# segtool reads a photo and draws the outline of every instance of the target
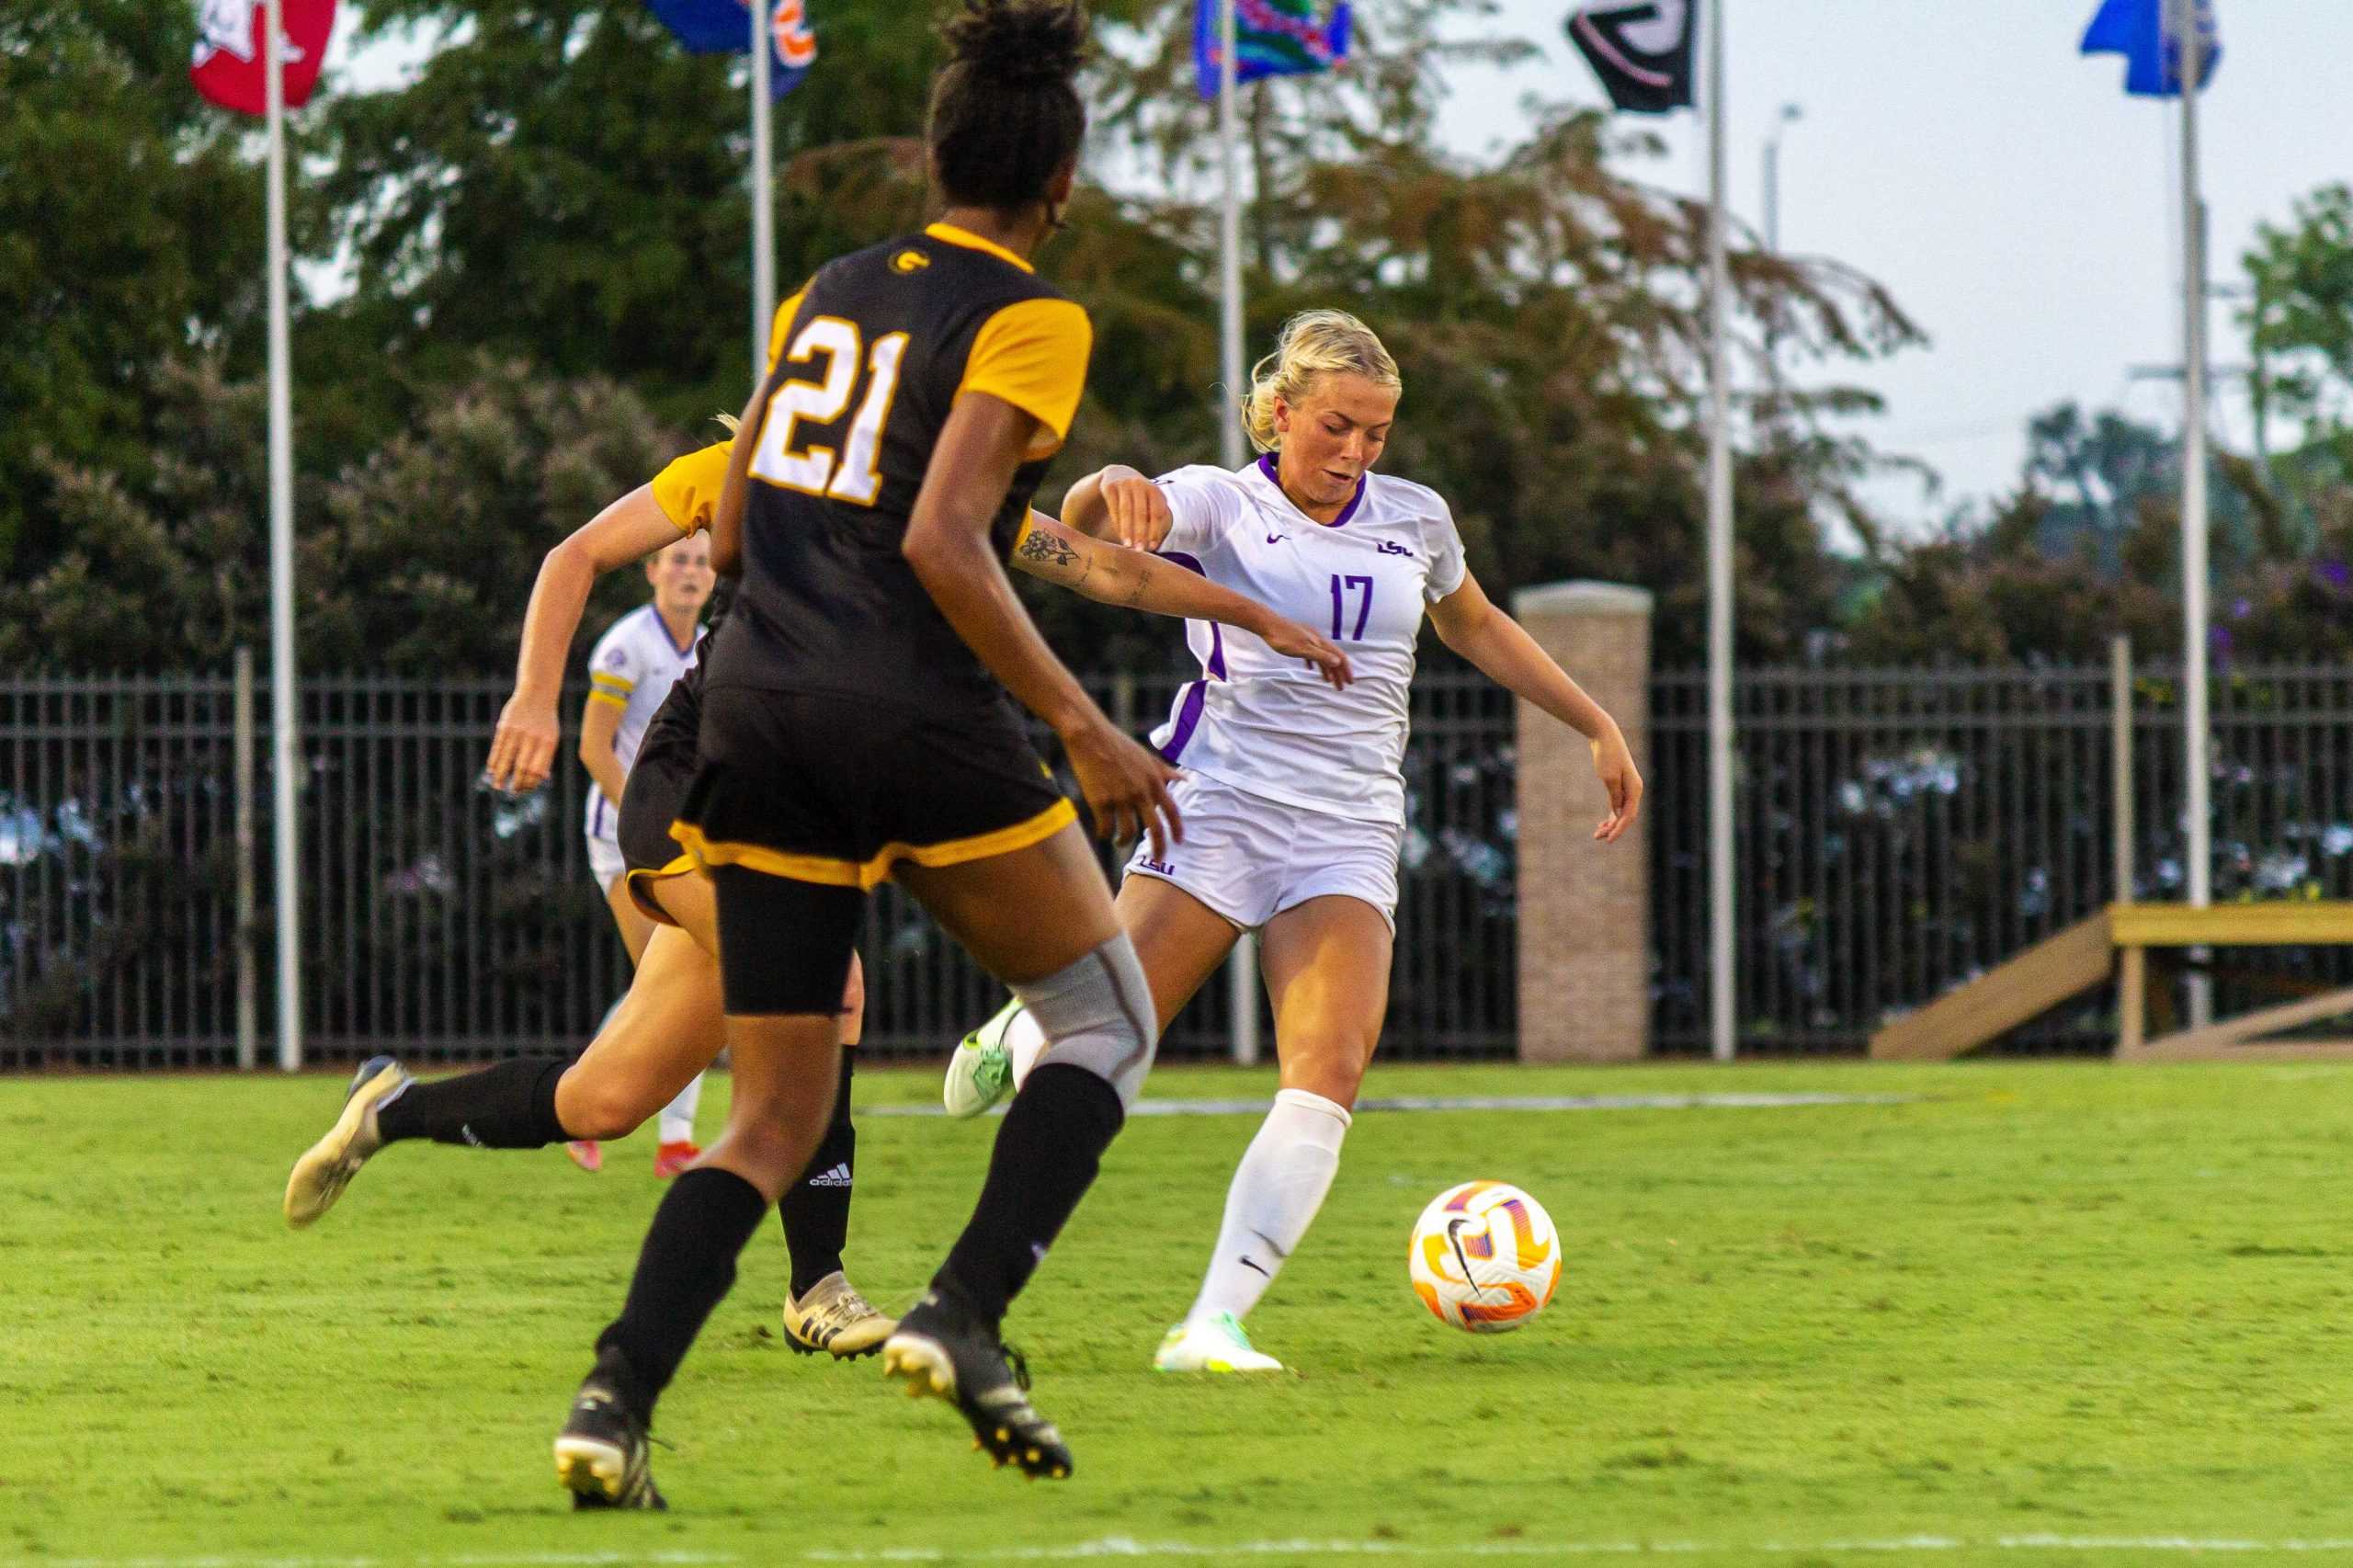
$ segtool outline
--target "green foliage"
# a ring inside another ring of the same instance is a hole
[[[262,288],[262,182],[238,151],[241,124],[197,97],[186,77],[195,37],[194,7],[134,0],[45,0],[0,7],[0,562],[15,572],[45,567],[63,538],[47,457],[128,478],[144,472],[153,453],[142,404],[163,361],[201,347],[224,352],[244,364],[257,348]]]
[[[1844,652],[1861,663],[2095,663],[2106,659],[2109,638],[2122,632],[2143,658],[2180,656],[2180,442],[2173,434],[2108,410],[2089,418],[2069,403],[2029,420],[2029,451],[2021,485],[1982,519],[1965,517],[1922,542],[1882,552],[1868,602],[1851,623]],[[2209,476],[2212,653],[2222,660],[2300,663],[2339,657],[2353,647],[2353,491],[2325,489],[2313,497],[2311,527],[2292,530],[2263,472],[2247,459],[2217,452]]]
[[[2244,316],[2258,367],[2253,384],[2258,426],[2276,414],[2302,429],[2300,449],[2289,453],[2273,472],[2291,494],[2307,497],[2322,490],[2353,484],[2353,186],[2340,183],[2324,187],[2296,204],[2291,226],[2259,225],[2257,245],[2244,257],[2254,301]]]
[[[602,495],[539,482],[475,420],[562,447],[558,408],[619,428],[618,386],[652,413],[631,449],[666,453],[742,403],[750,344],[742,62],[684,55],[639,0],[379,0],[363,13],[367,36],[424,44],[414,78],[373,92],[342,87],[308,112],[296,233],[303,251],[350,286],[301,313],[296,340],[306,640],[319,657],[484,668],[544,545],[641,479],[598,446]],[[1361,52],[1344,74],[1261,83],[1245,95],[1252,179],[1247,335],[1254,356],[1292,309],[1340,301],[1388,336],[1409,390],[1390,466],[1448,494],[1492,591],[1566,575],[1630,579],[1660,592],[1662,659],[1697,657],[1701,623],[1702,213],[1641,182],[1654,144],[1587,110],[1535,105],[1526,143],[1473,165],[1434,151],[1431,133],[1451,63],[1524,58],[1529,46],[1495,30],[1488,0],[1374,0],[1361,8]],[[1093,79],[1095,176],[1042,265],[1095,315],[1098,355],[1059,483],[1114,458],[1154,468],[1215,457],[1219,439],[1215,228],[1202,158],[1211,110],[1193,91],[1189,0],[1117,0],[1099,7],[1103,51]],[[1741,653],[1791,658],[1839,616],[1856,572],[1827,547],[1828,526],[1874,533],[1852,487],[1878,461],[1847,423],[1870,398],[1813,373],[1921,341],[1882,290],[1835,264],[1769,257],[1742,237],[1734,263],[1743,397]],[[195,566],[158,577],[174,604],[232,556],[239,594],[252,591],[262,514],[251,441],[233,441],[217,419],[243,416],[257,244],[222,229],[205,256],[241,286],[238,337],[187,325],[151,354],[204,367],[149,386],[229,397],[212,415],[123,401],[110,452],[78,440],[72,398],[37,395],[38,418],[8,431],[36,489],[72,473],[77,533],[40,539],[18,580],[48,585],[61,624],[84,592],[110,626],[146,593],[127,576],[140,553],[190,549]],[[830,255],[919,223],[927,210],[917,135],[938,40],[895,0],[833,0],[819,16],[820,64],[778,108],[780,280],[788,289]],[[1052,634],[1119,659],[1169,656],[1165,629],[1049,593],[1031,597]],[[186,663],[217,657],[215,626],[251,624],[244,602],[191,620],[165,617],[135,637],[75,639],[76,658],[166,664],[177,625]],[[213,475],[148,471],[173,419],[202,425],[227,467]],[[153,93],[217,139],[222,127],[161,62]],[[260,182],[219,142],[203,143],[252,210]],[[206,545],[244,507],[250,532]],[[553,403],[525,406],[535,377]],[[60,74],[88,87],[94,64]]]
[[[555,382],[517,363],[481,360],[365,462],[332,479],[307,478],[298,490],[297,627],[305,668],[494,672],[511,665],[529,584],[549,544],[657,471],[680,445],[633,394],[599,377]],[[224,666],[236,645],[267,646],[268,605],[265,387],[257,381],[226,381],[214,361],[165,366],[155,372],[146,401],[156,440],[154,460],[127,476],[47,458],[41,471],[65,544],[40,574],[0,585],[0,661],[13,667],[165,671]],[[584,641],[642,595],[642,584],[618,574],[605,582],[581,630]]]

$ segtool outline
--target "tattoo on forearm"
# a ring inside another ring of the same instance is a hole
[[[1041,528],[1032,528],[1021,541],[1016,552],[1024,561],[1067,569],[1079,562],[1079,552],[1067,541]]]
[[[1155,568],[1151,561],[1139,557],[1133,563],[1133,580],[1129,592],[1121,602],[1123,608],[1134,608],[1146,597],[1151,588]]]

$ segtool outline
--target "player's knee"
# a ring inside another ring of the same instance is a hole
[[[1301,1090],[1334,1102],[1344,1108],[1352,1108],[1369,1066],[1370,1051],[1351,1042],[1324,1051],[1306,1050],[1294,1054],[1287,1051],[1281,1082],[1284,1088]]]
[[[666,1103],[667,1096],[655,1096],[639,1085],[583,1073],[576,1069],[567,1074],[558,1086],[557,1117],[570,1137],[582,1140],[613,1140],[627,1137]]]
[[[728,1167],[750,1181],[771,1202],[775,1201],[806,1166],[818,1141],[818,1130],[772,1118],[743,1119],[732,1116],[725,1135],[713,1151]]]
[[[1107,1081],[1119,1095],[1123,1108],[1131,1107],[1155,1054],[1159,1026],[1150,987],[1131,939],[1123,931],[1053,975],[1012,987],[1049,1042],[1039,1062],[1082,1067]]]

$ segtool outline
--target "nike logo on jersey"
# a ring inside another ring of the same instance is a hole
[[[1272,544],[1287,541],[1290,536],[1279,533],[1270,533],[1267,536],[1266,543]]]
[[[1384,540],[1378,544],[1378,553],[1399,556],[1410,559],[1415,558],[1415,552],[1408,548],[1392,541]]]

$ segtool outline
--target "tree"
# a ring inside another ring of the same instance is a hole
[[[1982,519],[1963,515],[1928,540],[1880,550],[1867,602],[1850,625],[1847,652],[1863,663],[2092,663],[2104,658],[2109,637],[2123,632],[2142,657],[2179,657],[2181,643],[2180,515],[2181,449],[2177,437],[2111,410],[2087,417],[2071,403],[2031,417],[2021,485]],[[2212,457],[2209,531],[2213,578],[2211,653],[2219,660],[2299,662],[2339,653],[2353,637],[2353,490],[2339,486],[2314,494],[2313,528],[2305,535],[2290,530],[2258,467],[2243,457],[2219,450]]]
[[[2252,286],[2252,305],[2242,314],[2258,366],[2252,383],[2259,449],[2268,447],[2268,422],[2275,415],[2297,424],[2303,439],[2275,469],[2293,493],[2308,497],[2317,489],[2353,483],[2353,187],[2338,182],[2296,202],[2291,226],[2259,225],[2257,244],[2243,259]]]
[[[201,347],[249,365],[257,352],[263,280],[262,187],[257,172],[239,156],[240,122],[197,97],[186,77],[195,37],[193,7],[122,0],[43,0],[0,8],[0,560],[15,574],[44,564],[60,544],[51,460],[127,478],[148,471],[152,453],[142,405],[163,360]]]
[[[485,361],[367,462],[333,480],[306,479],[300,489],[297,624],[304,668],[484,674],[511,668],[524,603],[541,555],[557,538],[657,470],[679,444],[632,394],[598,377],[554,383],[515,363]],[[160,369],[149,393],[157,457],[128,477],[49,459],[45,472],[65,543],[44,572],[0,587],[0,660],[14,667],[162,671],[223,667],[236,645],[267,646],[269,578],[266,536],[254,521],[267,512],[266,388],[257,380],[229,381],[216,359]],[[618,574],[602,585],[579,633],[578,655],[606,622],[642,596],[642,586]]]
[[[1432,144],[1445,63],[1466,55],[1508,61],[1528,51],[1521,40],[1462,30],[1494,10],[1478,0],[1433,5],[1393,2],[1360,7],[1365,51],[1337,74],[1271,80],[1250,88],[1255,196],[1248,337],[1262,346],[1286,313],[1308,304],[1343,303],[1373,323],[1399,358],[1407,391],[1388,466],[1437,486],[1452,503],[1475,567],[1495,590],[1562,576],[1608,576],[1651,588],[1662,597],[1657,632],[1663,662],[1696,662],[1703,647],[1704,209],[1648,187],[1630,172],[1657,143],[1575,106],[1535,106],[1528,141],[1483,165],[1450,158]],[[1924,340],[1885,291],[1836,263],[1776,257],[1742,233],[1734,259],[1735,318],[1748,452],[1738,464],[1740,656],[1786,659],[1836,615],[1849,574],[1831,557],[1824,530],[1834,518],[1870,529],[1853,483],[1877,460],[1836,422],[1877,407],[1859,388],[1792,385],[1782,368],[1877,357]],[[1169,195],[1129,192],[1128,206],[1187,256],[1199,301],[1187,339],[1214,364],[1213,210],[1204,199],[1210,109],[1192,94],[1188,4],[1165,0],[1142,7],[1103,70],[1106,129],[1155,165]],[[1195,456],[1215,449],[1200,420]]]

